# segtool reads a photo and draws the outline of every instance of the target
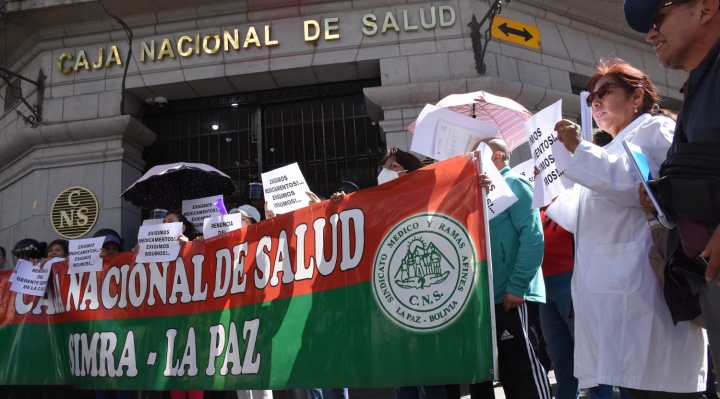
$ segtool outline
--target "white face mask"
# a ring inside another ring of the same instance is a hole
[[[389,169],[383,168],[377,178],[378,182],[378,185],[380,185],[398,178],[400,173]]]

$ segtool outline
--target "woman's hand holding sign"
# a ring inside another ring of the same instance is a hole
[[[569,152],[573,153],[583,139],[582,138],[582,130],[579,125],[565,119],[556,123],[554,129],[557,133],[558,140],[562,143]]]

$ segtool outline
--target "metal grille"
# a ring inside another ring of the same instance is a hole
[[[329,196],[342,181],[349,180],[364,188],[376,185],[377,165],[385,150],[378,126],[367,116],[362,88],[380,84],[376,79],[243,94],[171,102],[166,108],[149,110],[144,119],[145,124],[158,135],[157,141],[144,150],[143,158],[147,163],[146,170],[157,165],[178,162],[196,162],[208,164],[231,176],[240,192],[225,201],[228,208],[247,202],[247,185],[253,181],[259,181],[261,173],[295,162],[299,164],[312,190],[322,196]]]
[[[330,196],[342,181],[351,181],[363,188],[376,185],[377,165],[384,151],[384,143],[380,140],[378,129],[366,114],[363,94],[263,106],[263,160],[264,170],[271,170],[294,162],[298,163],[311,189],[321,196]]]

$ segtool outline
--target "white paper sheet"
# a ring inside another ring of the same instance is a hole
[[[151,226],[161,224],[163,223],[163,219],[145,219],[147,220],[143,220],[142,226]]]
[[[483,173],[491,179],[492,183],[487,197],[488,213],[488,220],[492,220],[496,216],[504,211],[518,200],[507,183],[491,160],[492,154],[492,150],[484,143],[480,143],[478,149],[480,150]]]
[[[449,158],[453,156],[469,152],[476,148],[479,142],[484,139],[495,137],[497,129],[494,125],[487,125],[487,131],[484,132],[470,129],[456,125],[444,119],[438,119],[435,137],[434,155],[432,158],[439,161]]]
[[[410,150],[437,160],[442,160],[437,158],[436,143],[437,132],[440,120],[457,128],[465,129],[475,134],[478,138],[466,152],[471,151],[473,147],[479,140],[487,138],[496,138],[499,134],[499,130],[497,126],[451,111],[449,109],[438,107],[428,104],[418,117],[412,139]],[[464,152],[460,152],[446,156],[444,159]]]
[[[535,166],[534,164],[534,160],[530,159],[512,168],[512,171],[524,177],[534,184],[535,179],[534,170]]]
[[[47,288],[52,263],[65,260],[62,258],[53,258],[44,263],[33,266],[31,262],[19,260],[14,272],[15,276],[10,288],[11,291],[23,294],[35,296],[43,296]]]
[[[545,215],[554,221],[564,229],[569,232],[575,234],[577,221],[578,207],[581,187],[576,185],[572,188],[567,190],[559,195],[545,211]]]
[[[591,94],[587,91],[582,91],[580,94],[581,123],[582,129],[583,139],[587,141],[592,142],[593,138],[592,127],[592,109],[587,106],[586,99]]]
[[[68,244],[69,248],[68,257],[68,274],[101,271],[103,266],[103,259],[99,256],[106,237],[102,237],[74,240],[70,240]]]
[[[234,214],[213,216],[204,220],[203,235],[206,240],[216,236],[226,234],[232,231],[240,229],[242,226],[242,213],[236,213]]]
[[[564,176],[565,169],[570,161],[570,153],[565,149],[563,144],[557,139],[557,134],[554,130],[555,124],[562,119],[562,100],[559,101],[535,114],[532,118],[525,122],[526,131],[529,138],[531,151],[535,165],[540,171],[537,180],[541,181],[544,188],[543,198],[540,202],[537,183],[533,203],[533,207],[545,206],[555,197],[574,184]]]
[[[180,249],[179,237],[182,233],[182,228],[183,224],[179,222],[167,223],[151,226],[141,226],[139,230],[138,239],[139,251],[135,261],[139,263],[160,262],[173,261],[177,259]]]
[[[186,217],[195,227],[198,230],[202,229],[204,219],[221,214],[217,208],[213,203],[215,200],[222,198],[222,195],[217,195],[208,197],[190,200],[182,200],[182,212]]]
[[[262,179],[265,199],[269,204],[270,209],[273,209],[276,215],[291,212],[309,205],[309,198],[306,193],[310,191],[304,177],[301,172],[297,163],[294,163],[262,174]]]

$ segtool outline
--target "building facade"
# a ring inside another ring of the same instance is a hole
[[[0,89],[5,105],[0,121],[0,245],[8,249],[25,236],[48,242],[58,236],[51,211],[58,196],[69,187],[86,187],[97,199],[97,220],[86,236],[102,228],[114,228],[133,246],[143,212],[118,196],[150,166],[179,161],[211,163],[232,177],[241,190],[232,203],[242,202],[246,185],[264,171],[298,161],[312,187],[321,195],[329,195],[339,181],[354,180],[364,187],[372,186],[379,159],[387,146],[408,149],[413,135],[406,129],[426,103],[435,103],[448,94],[483,90],[518,101],[533,112],[562,99],[564,115],[577,119],[580,110],[578,93],[601,58],[619,57],[648,72],[671,108],[679,106],[685,74],[661,68],[649,44],[625,24],[621,0],[515,0],[503,5],[499,16],[506,19],[506,41],[496,37],[487,43],[482,74],[476,59],[477,43],[483,44],[488,26],[476,27],[490,9],[490,2],[475,0],[424,1],[402,0],[238,0],[234,1],[142,0],[106,1],[107,6],[127,24],[134,37],[130,45],[125,30],[93,0],[28,0],[3,2],[6,69],[34,81],[45,75],[41,121],[24,119],[32,114],[22,101],[12,99],[17,90],[0,81]],[[40,102],[37,85],[8,74],[8,82],[20,86],[29,106]],[[535,48],[520,40],[523,26],[531,30]],[[529,150],[519,148],[514,159],[529,158]],[[481,42],[471,36],[474,30],[482,35]]]

